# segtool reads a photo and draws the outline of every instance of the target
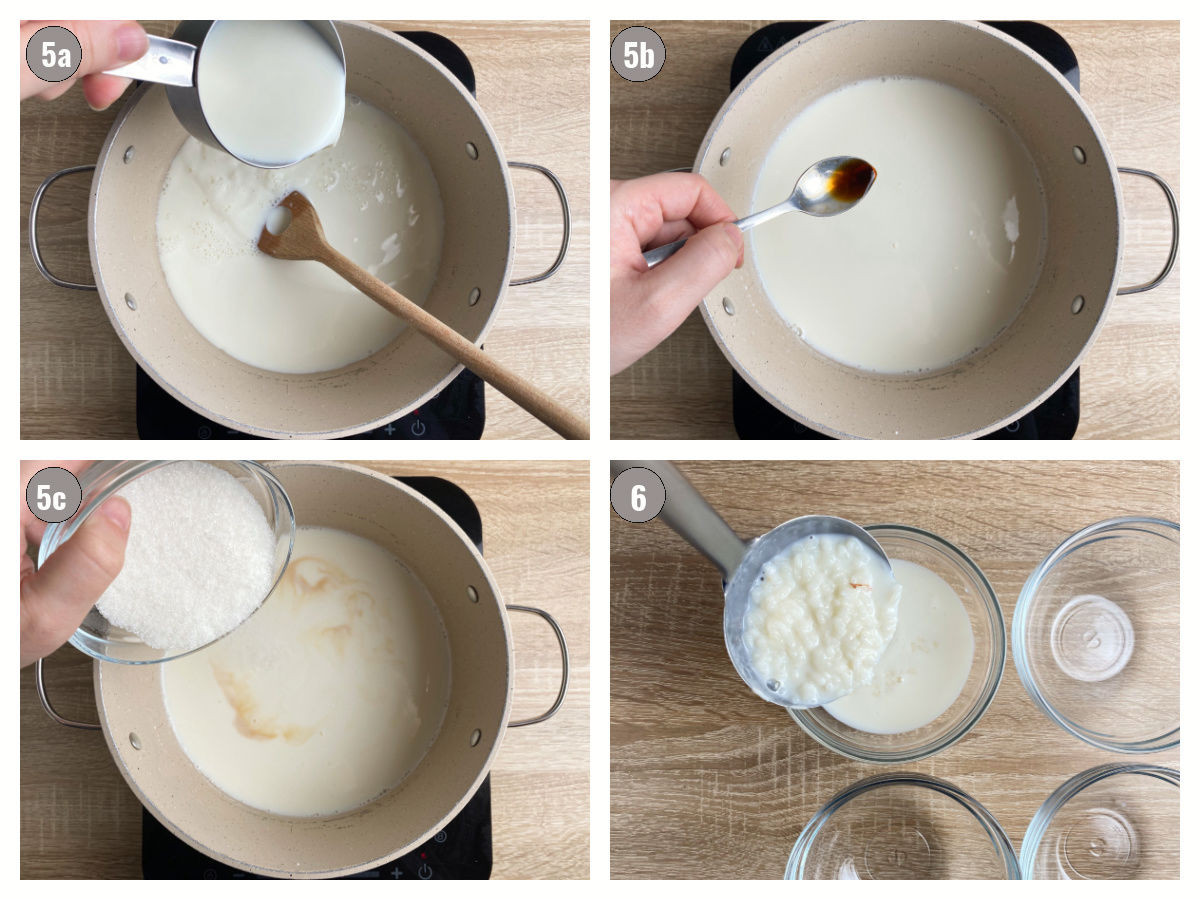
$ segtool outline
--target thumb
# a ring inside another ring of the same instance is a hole
[[[690,237],[679,251],[643,276],[644,283],[653,296],[686,298],[689,303],[680,321],[723,279],[741,262],[743,248],[743,234],[732,222],[721,222],[709,226]]]
[[[80,42],[82,50],[82,63],[78,75],[85,75],[104,71],[138,59],[148,51],[148,39],[142,26],[134,21],[98,21],[76,21],[69,24]]]
[[[39,571],[25,579],[21,585],[21,664],[26,665],[52,652],[66,642],[123,567],[131,517],[130,506],[124,498],[116,497],[109,500],[83,523],[72,537],[56,550]]]

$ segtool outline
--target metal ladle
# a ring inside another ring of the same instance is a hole
[[[300,159],[266,163],[246,158],[232,151],[219,140],[212,130],[204,111],[196,78],[199,57],[203,50],[203,43],[217,20],[190,20],[181,22],[171,39],[150,35],[147,53],[133,62],[104,73],[164,85],[172,109],[180,123],[190,134],[205,144],[221,150],[250,165],[260,168],[281,168],[298,163]],[[344,79],[346,66],[344,50],[334,23],[328,20],[306,20],[306,24],[313,28],[333,50],[341,64]]]
[[[838,698],[834,696],[823,698],[815,704],[801,702],[786,693],[778,683],[765,679],[753,666],[743,637],[744,623],[751,589],[757,580],[765,563],[790,545],[807,537],[825,535],[844,535],[856,538],[880,557],[891,573],[891,563],[882,547],[867,531],[853,522],[833,516],[809,515],[787,521],[749,542],[742,541],[688,480],[672,463],[663,461],[612,461],[611,468],[613,476],[633,466],[651,470],[662,480],[666,493],[666,502],[659,516],[668,526],[713,562],[721,572],[725,589],[724,633],[727,652],[741,678],[756,694],[769,702],[789,708],[819,706]]]
[[[876,177],[876,170],[866,161],[856,157],[841,156],[823,159],[807,169],[797,181],[791,195],[779,204],[737,220],[734,224],[743,232],[788,212],[799,211],[817,217],[827,217],[837,215],[852,208],[867,194]],[[684,238],[648,251],[642,255],[650,268],[654,267],[678,251],[687,242]]]

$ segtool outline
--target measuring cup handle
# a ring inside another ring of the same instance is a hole
[[[506,723],[508,728],[521,727],[541,723],[553,717],[558,711],[563,703],[569,682],[570,668],[569,656],[564,634],[556,620],[547,611],[534,607],[508,604],[505,608],[511,612],[523,612],[539,616],[550,625],[554,633],[560,649],[562,664],[562,674],[559,691],[555,700],[547,711],[538,716],[518,721]]]
[[[1137,175],[1150,179],[1160,187],[1168,202],[1172,228],[1172,239],[1167,261],[1157,276],[1151,280],[1142,284],[1126,287],[1118,287],[1117,294],[1124,295],[1152,290],[1164,281],[1173,268],[1177,256],[1179,241],[1179,213],[1176,198],[1165,179],[1151,171],[1127,167],[1118,167],[1120,173]]]
[[[659,516],[666,524],[714,563],[720,570],[726,582],[730,580],[744,557],[748,547],[701,495],[691,483],[672,463],[664,461],[614,461],[611,468],[614,476],[631,467],[646,468],[658,475],[665,487],[666,502]]]
[[[150,35],[148,39],[148,50],[141,58],[118,68],[106,70],[104,74],[186,88],[192,87],[196,52],[196,47],[191,43]]]
[[[39,699],[47,715],[60,725],[85,730],[101,730],[101,725],[81,722],[68,719],[60,715],[53,707],[46,691],[43,674],[43,659],[38,659],[35,663],[35,682]]]
[[[554,275],[563,263],[569,247],[572,229],[572,218],[569,204],[564,187],[556,175],[549,169],[539,164],[509,161],[507,165],[511,168],[520,168],[539,172],[549,180],[559,199],[563,218],[561,243],[557,256],[551,265],[541,273],[530,277],[512,279],[509,285],[516,286],[537,283],[547,279]]]

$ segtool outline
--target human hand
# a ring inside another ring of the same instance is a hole
[[[36,96],[47,100],[59,97],[76,81],[81,81],[84,98],[95,111],[105,109],[119,97],[130,83],[130,79],[99,73],[141,58],[148,51],[148,38],[141,25],[133,21],[78,20],[74,21],[21,21],[21,100]],[[78,39],[82,49],[80,70],[64,81],[53,83],[42,81],[29,68],[24,57],[25,50],[31,37],[41,28],[48,25],[58,25],[68,28]]]
[[[25,492],[30,478],[44,467],[59,466],[79,475],[90,463],[86,461],[23,461],[21,465],[20,515],[21,521],[20,592],[21,667],[25,666],[49,654],[66,642],[122,568],[131,517],[129,503],[119,496],[110,499],[85,521],[70,539],[60,546],[38,572],[26,549],[40,544],[46,525],[35,517],[26,504]]]
[[[670,335],[718,282],[743,263],[743,236],[733,222],[735,214],[701,175],[689,173],[663,173],[628,181],[610,182],[610,374],[616,374],[638,360]],[[684,247],[651,270],[642,257],[643,250],[690,236]]]

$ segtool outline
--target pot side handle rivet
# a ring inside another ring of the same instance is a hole
[[[722,299],[722,307],[727,314],[731,316],[735,315],[735,308],[731,299],[727,297]]]
[[[470,159],[475,160],[479,158],[479,152],[477,146],[472,142],[467,142],[465,146],[466,152]]]
[[[132,310],[137,310],[137,304],[136,300],[132,294],[127,291],[124,295],[124,300],[128,308]]]
[[[481,291],[477,286],[470,291],[468,298],[468,302],[469,306],[473,306],[477,305],[481,297]]]
[[[477,589],[473,586],[467,586],[467,596],[471,603],[479,603],[479,595]]]
[[[140,750],[142,745],[139,737],[136,733],[132,732],[129,735],[129,741],[132,747],[136,750]]]
[[[1077,315],[1082,311],[1085,305],[1085,299],[1083,295],[1076,295],[1071,302],[1071,313]]]
[[[723,167],[727,165],[731,155],[731,147],[726,147],[721,154],[719,158],[719,165]]]
[[[478,745],[482,737],[482,733],[480,729],[475,729],[470,736],[470,746],[474,747]]]
[[[1072,149],[1072,153],[1075,160],[1080,164],[1086,164],[1086,154],[1081,146],[1076,145]]]
[[[134,146],[130,145],[124,152],[123,157],[123,162],[127,164],[132,161],[135,151]]]

